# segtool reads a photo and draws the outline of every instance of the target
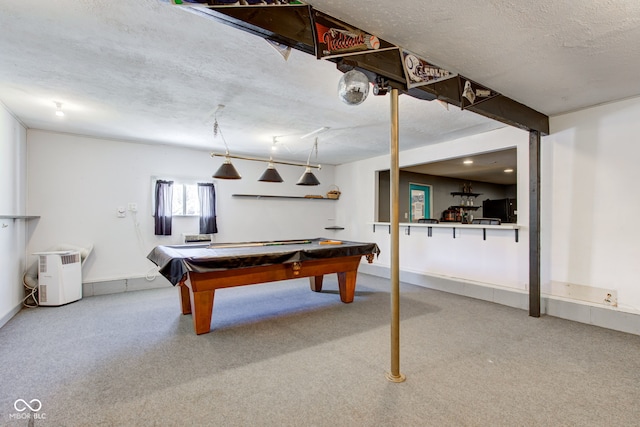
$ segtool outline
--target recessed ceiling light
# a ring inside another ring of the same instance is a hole
[[[464,159],[463,164],[470,165],[468,164],[473,164],[473,160],[467,159],[469,160],[465,160]]]
[[[515,169],[509,168],[508,168],[503,171],[506,173],[512,173],[514,170]]]

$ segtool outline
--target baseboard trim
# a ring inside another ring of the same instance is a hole
[[[0,319],[0,328],[1,328],[22,309],[22,303],[20,303],[1,318]]]
[[[541,313],[551,316],[623,332],[640,335],[640,315],[619,310],[615,307],[599,306],[586,302],[559,298],[549,295],[542,295],[541,300]],[[529,297],[528,292],[500,287],[494,287],[488,284],[453,278],[406,271],[400,270],[400,281],[406,283],[491,302],[528,311],[529,305]],[[379,277],[390,278],[390,268],[373,264],[361,264],[359,271],[363,273]]]
[[[112,294],[125,292],[172,287],[172,284],[162,276],[159,275],[150,280],[144,277],[139,277],[102,281],[83,283],[83,297],[87,297]]]

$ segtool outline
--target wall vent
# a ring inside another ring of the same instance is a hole
[[[211,242],[212,240],[212,234],[183,234],[184,239],[184,243],[202,243]]]

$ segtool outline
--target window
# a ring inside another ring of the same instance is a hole
[[[200,209],[197,184],[175,182],[174,186],[172,204],[172,212],[173,216],[196,216],[200,215]]]
[[[151,179],[152,201],[152,206],[155,206],[155,189],[156,181],[161,180],[169,180],[173,182],[172,187],[171,210],[172,216],[199,216],[201,213],[198,190],[198,184],[201,180],[187,177],[179,178],[170,177],[152,176]]]

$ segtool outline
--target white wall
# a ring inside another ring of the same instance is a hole
[[[26,130],[1,103],[0,105],[0,215],[25,215],[26,197]],[[23,220],[0,219],[0,259],[2,263],[0,270],[0,327],[20,309],[23,296],[22,274],[25,266],[25,240],[30,224]]]
[[[542,235],[544,251],[543,292],[558,292],[563,288],[601,288],[600,294],[612,289],[617,295],[619,309],[640,313],[640,228],[636,220],[640,212],[640,167],[637,162],[640,157],[640,97],[551,118],[551,135],[544,140],[542,163]]]
[[[197,230],[196,218],[176,218],[174,237],[153,237],[150,190],[150,176],[177,176],[207,180],[220,163],[205,152],[34,131],[27,132],[29,197],[26,211],[43,217],[33,226],[11,222],[7,228],[19,227],[17,231],[1,230],[2,253],[12,260],[12,268],[3,271],[0,317],[12,310],[19,300],[24,238],[29,238],[26,254],[63,243],[95,246],[95,251],[84,272],[85,281],[94,282],[119,278],[144,276],[152,267],[145,255],[157,244],[179,243],[181,233]],[[636,138],[640,131],[640,97],[551,118],[551,135],[542,139],[541,220],[543,294],[578,303],[590,292],[597,303],[602,292],[612,292],[618,305],[604,308],[640,313],[640,228],[634,224],[640,205],[635,186],[640,180],[640,170],[635,163],[640,153]],[[262,240],[322,236],[378,243],[383,252],[374,264],[389,267],[389,233],[379,226],[374,234],[376,195],[375,171],[389,168],[389,155],[318,171],[321,187],[300,187],[294,185],[302,169],[293,167],[278,167],[286,182],[282,184],[257,183],[264,166],[253,162],[234,162],[245,178],[239,181],[217,181],[220,232],[217,241]],[[499,287],[525,292],[528,288],[528,133],[510,127],[496,131],[400,153],[400,166],[404,166],[511,147],[518,148],[518,187],[520,240],[517,244],[511,231],[488,231],[487,241],[482,240],[479,230],[465,230],[453,240],[449,229],[434,229],[430,239],[425,230],[412,229],[411,236],[401,234],[401,269],[406,272],[450,277],[490,287]],[[1,146],[2,152],[1,185],[7,196],[0,200],[1,211],[24,212],[24,130],[6,111],[2,111]],[[323,194],[335,183],[343,191],[339,201],[232,198],[233,192],[286,195]],[[116,219],[116,208],[131,202],[138,203],[137,223],[130,213],[125,219]],[[346,228],[336,232],[323,229],[332,224]]]
[[[640,179],[640,168],[637,164],[640,153],[640,97],[551,118],[551,136],[542,137],[541,206],[541,286],[543,295],[560,300],[597,305],[606,309],[640,314],[640,227],[635,223],[640,210],[640,198],[636,192]],[[515,243],[511,232],[487,231],[487,240],[483,241],[477,230],[467,230],[454,240],[450,229],[433,229],[433,237],[428,238],[424,229],[411,228],[411,235],[400,234],[400,262],[401,272],[449,277],[489,287],[498,287],[527,292],[529,279],[528,228],[528,133],[514,128],[504,128],[499,130],[400,153],[400,167],[515,146],[518,150],[518,223],[520,227],[520,243]],[[340,236],[354,240],[375,241],[382,248],[382,254],[375,262],[378,266],[389,267],[389,234],[386,228],[379,226],[374,234],[371,224],[375,220],[376,192],[374,179],[376,171],[389,168],[389,155],[336,167],[336,180],[344,191],[337,206],[336,221],[347,226]],[[608,292],[614,297],[611,305],[603,301]]]
[[[433,237],[426,237],[426,228],[410,228],[411,235],[405,235],[403,228],[400,235],[400,269],[404,271],[450,277],[481,283],[491,286],[499,286],[525,291],[528,286],[528,133],[514,128],[504,128],[499,130],[453,141],[401,152],[399,162],[401,167],[453,158],[471,154],[498,150],[510,147],[518,147],[518,223],[521,227],[519,242],[515,242],[514,230],[487,231],[487,240],[482,240],[482,230],[459,230],[455,240],[452,236],[452,229],[433,229]],[[337,206],[337,222],[346,225],[346,230],[341,235],[353,240],[374,241],[381,247],[382,253],[375,263],[386,267],[390,266],[390,236],[386,227],[377,227],[374,234],[371,223],[375,221],[376,203],[376,185],[374,178],[377,171],[389,168],[389,155],[336,167],[336,180],[340,183],[342,194]]]
[[[211,182],[211,176],[222,162],[221,158],[212,159],[208,152],[164,146],[159,146],[29,130],[27,136],[28,145],[29,211],[42,216],[27,248],[29,252],[40,251],[63,244],[86,247],[93,244],[94,250],[83,268],[83,281],[87,283],[145,276],[155,266],[145,257],[155,245],[181,243],[183,232],[198,232],[198,217],[174,218],[172,236],[154,236],[151,200],[151,177],[182,177]],[[218,242],[292,239],[324,236],[328,232],[323,228],[333,223],[335,202],[326,200],[292,199],[248,199],[231,197],[235,193],[287,195],[325,194],[334,182],[334,167],[325,167],[315,173],[322,184],[317,187],[295,186],[304,169],[300,167],[277,165],[285,183],[265,183],[256,181],[267,166],[259,162],[233,161],[244,179],[233,181],[216,180],[219,233],[214,237]],[[136,203],[139,209],[135,216],[128,212],[126,218],[117,218],[116,210],[120,206],[127,207],[128,203]]]

